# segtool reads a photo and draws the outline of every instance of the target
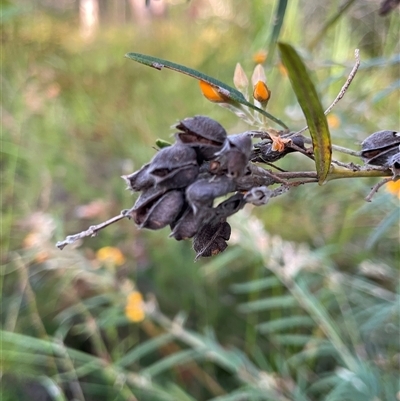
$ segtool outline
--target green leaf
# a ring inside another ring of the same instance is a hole
[[[268,66],[272,65],[273,56],[275,51],[276,44],[280,34],[284,19],[286,11],[287,5],[287,0],[279,0],[278,6],[275,14],[273,18],[273,27],[268,47],[268,51],[267,58],[265,64]]]
[[[314,38],[310,41],[309,48],[311,50],[315,48],[315,47],[321,40],[326,38],[326,35],[327,31],[331,29],[340,19],[344,14],[351,6],[355,1],[356,0],[349,0],[341,6],[337,12],[337,13],[327,20],[321,29],[315,34]]]
[[[157,139],[156,140],[156,146],[160,149],[164,149],[162,148],[168,147],[172,145],[171,143],[165,140],[159,138]]]
[[[184,74],[205,82],[216,87],[219,92],[233,101],[241,104],[255,110],[277,124],[286,129],[288,128],[282,121],[264,110],[247,101],[244,97],[243,94],[236,89],[218,80],[196,70],[162,59],[138,53],[127,53],[125,57],[156,69],[160,70],[164,67]]]
[[[285,295],[281,296],[271,297],[260,299],[261,300],[252,301],[239,305],[238,310],[243,313],[249,313],[279,308],[280,309],[289,307],[293,307],[297,305],[297,300],[290,295]]]
[[[292,87],[305,116],[312,139],[319,185],[322,185],[327,177],[330,167],[332,150],[329,130],[326,118],[316,90],[308,73],[305,65],[293,47],[284,43],[278,43],[279,48],[282,61],[287,70]]]

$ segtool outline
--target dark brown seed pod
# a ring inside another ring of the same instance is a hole
[[[166,193],[160,198],[156,201],[148,211],[145,218],[141,224],[139,228],[145,228],[153,230],[157,230],[162,228],[172,223],[180,213],[184,203],[184,198],[182,192],[177,190],[173,190]]]
[[[240,193],[236,193],[226,200],[221,203],[215,208],[215,212],[218,217],[223,220],[239,211],[245,204],[246,202],[244,199],[244,194]]]
[[[182,142],[188,144],[193,144],[195,143],[199,145],[206,144],[206,145],[221,146],[225,140],[227,136],[225,129],[217,122],[209,117],[199,115],[190,118],[186,118],[176,125],[176,127],[183,132],[177,133]]]
[[[392,170],[393,174],[393,178],[394,180],[399,178],[400,176],[400,149],[399,147],[399,152],[389,158],[388,165],[391,170]]]
[[[208,257],[216,255],[224,251],[228,246],[226,242],[230,238],[231,232],[231,228],[229,224],[225,221],[219,221],[217,224],[211,222],[206,224],[205,224],[194,238],[193,241],[193,248],[196,252],[196,260],[202,257]]]
[[[156,182],[168,175],[171,171],[190,165],[197,165],[197,156],[195,151],[190,147],[175,143],[175,144],[162,149],[155,155],[151,161],[148,169],[148,173],[154,177]]]
[[[170,171],[166,175],[162,176],[158,176],[156,180],[157,186],[161,186],[170,189],[175,189],[184,188],[194,182],[198,175],[199,171],[199,167],[196,163],[196,165],[188,165],[181,167],[175,169]]]
[[[240,178],[244,173],[250,157],[252,145],[250,134],[248,133],[229,136],[225,142],[223,148],[216,155],[218,160],[221,164],[221,168],[227,170],[227,176],[233,179]]]
[[[196,213],[198,209],[205,208],[211,208],[213,204],[214,199],[220,196],[225,195],[235,190],[235,183],[226,176],[222,176],[209,179],[205,178],[199,179],[189,186],[186,190],[186,198],[188,202]]]
[[[254,205],[259,206],[267,204],[273,193],[274,192],[265,186],[260,186],[258,187],[254,187],[249,190],[244,197],[244,200],[248,203],[250,203]]]
[[[144,164],[141,169],[129,175],[123,175],[122,177],[128,185],[128,189],[135,191],[140,191],[144,190],[153,186],[155,182],[154,177],[149,174],[149,168],[150,164]]]
[[[378,166],[387,167],[389,159],[398,152],[399,147],[400,143],[400,132],[392,131],[379,131],[372,134],[363,141],[361,145],[362,146],[361,155],[364,163]]]
[[[214,214],[213,209],[207,210],[201,209],[195,214],[192,208],[189,205],[186,210],[180,218],[176,221],[171,224],[172,231],[169,237],[172,237],[179,241],[182,240],[192,238],[209,219],[213,218]]]
[[[176,127],[182,131],[175,134],[177,142],[193,147],[196,151],[198,155],[198,159],[200,163],[204,160],[212,160],[217,152],[221,150],[223,144],[227,136],[224,128],[217,122],[205,116],[196,116],[191,118],[187,118],[180,122]]]
[[[149,204],[153,203],[156,199],[161,197],[167,190],[167,189],[163,187],[157,186],[158,187],[153,187],[149,188],[141,193],[131,210],[133,210],[141,208],[146,206]]]
[[[166,189],[161,187],[151,187],[143,192],[139,197],[132,208],[125,213],[130,218],[132,218],[137,225],[140,227],[146,218],[148,212],[156,201],[161,198],[166,191]]]

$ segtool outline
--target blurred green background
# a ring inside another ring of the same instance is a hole
[[[1,400],[321,400],[400,400],[398,377],[400,360],[399,333],[399,186],[382,187],[369,204],[364,199],[377,179],[338,180],[321,187],[315,184],[301,186],[259,208],[247,208],[231,218],[233,233],[228,250],[216,257],[195,263],[190,241],[172,241],[166,228],[158,232],[138,231],[132,222],[124,220],[60,252],[54,243],[131,207],[135,199],[119,176],[136,171],[154,155],[156,138],[170,140],[176,121],[201,113],[217,120],[232,134],[250,129],[231,112],[209,102],[201,95],[197,81],[169,70],[157,71],[123,58],[126,52],[144,53],[192,67],[231,85],[236,62],[240,62],[250,77],[254,68],[256,56],[267,49],[279,1],[265,0],[244,1],[234,0],[151,1],[146,9],[144,0],[62,0],[2,1],[1,263],[2,307]],[[354,63],[354,49],[360,48],[361,65],[354,81],[329,118],[333,143],[358,150],[363,139],[378,129],[399,130],[400,45],[400,18],[398,8],[384,16],[379,15],[380,3],[372,0],[321,2],[295,0],[288,2],[280,39],[295,46],[310,68],[325,108],[334,100]],[[276,51],[265,73],[273,96],[267,109],[294,130],[306,125]],[[289,155],[277,165],[292,171],[311,170],[314,166],[297,155]],[[131,294],[143,294],[145,302],[131,305],[136,321],[125,308]],[[335,154],[338,160],[359,163],[357,159]]]

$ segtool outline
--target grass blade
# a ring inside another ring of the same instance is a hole
[[[278,6],[275,14],[273,18],[273,27],[268,47],[268,51],[267,58],[265,64],[268,66],[272,65],[273,56],[275,51],[276,45],[282,28],[287,5],[287,0],[279,0]]]
[[[293,47],[284,43],[278,43],[279,48],[282,61],[287,70],[292,87],[305,116],[312,139],[319,185],[323,184],[328,174],[330,168],[332,148],[329,130],[325,114],[314,85],[308,73],[305,65]]]

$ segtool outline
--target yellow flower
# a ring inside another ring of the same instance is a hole
[[[101,248],[96,252],[96,256],[99,261],[103,263],[115,265],[113,266],[119,266],[125,263],[125,258],[121,251],[117,248],[108,246],[106,247]]]
[[[253,56],[253,60],[256,64],[260,64],[264,63],[267,57],[267,52],[263,51],[257,51]]]
[[[212,85],[207,82],[200,80],[199,82],[202,93],[209,101],[217,103],[229,103],[230,101],[229,97],[221,93],[216,86]]]
[[[400,180],[396,180],[398,181],[389,181],[386,186],[386,191],[396,196],[400,199]]]
[[[327,121],[330,128],[334,128],[334,129],[339,127],[340,125],[340,121],[339,117],[335,114],[329,114],[327,117]]]
[[[134,322],[139,322],[143,321],[145,317],[144,306],[143,298],[141,293],[137,291],[133,291],[128,295],[127,299],[127,303],[125,309],[125,316],[130,320]]]

